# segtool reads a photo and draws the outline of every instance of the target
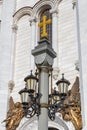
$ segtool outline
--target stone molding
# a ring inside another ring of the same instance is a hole
[[[31,128],[29,129],[34,130],[34,126],[35,128],[35,130],[38,129],[38,117],[34,116],[36,117],[31,118],[28,120],[25,119],[25,122],[23,118],[23,122],[22,124],[22,120],[20,126],[16,129],[18,130],[22,130],[26,129],[24,130]],[[63,120],[61,117],[57,116],[56,115],[55,121],[52,121],[48,119],[48,127],[51,128],[49,127],[58,129],[63,130],[61,129],[65,130],[69,130],[68,126],[67,125]]]
[[[58,13],[57,9],[58,11],[58,6],[62,0],[41,0],[39,1],[32,7],[29,6],[23,7],[16,11],[14,15],[13,16],[13,23],[16,24],[17,24],[18,20],[25,15],[29,15],[31,18],[35,18],[38,17],[41,11],[42,10],[47,8],[50,7],[52,13]]]
[[[36,23],[38,21],[36,17],[31,18],[29,19],[30,25],[31,27],[32,25],[32,24]]]
[[[59,0],[42,0],[38,2],[37,2],[33,8],[33,12],[35,16],[38,16],[40,13],[42,9],[46,9],[47,7],[51,7],[49,8],[54,9],[57,4],[58,6],[58,1],[61,1]]]
[[[33,11],[32,13],[32,8],[28,6],[27,6],[25,7],[24,7],[18,10],[13,16],[13,23],[16,24],[17,24],[17,23],[21,17],[24,17],[22,16],[26,15],[32,16]]]
[[[59,9],[54,9],[56,10],[52,9],[51,8],[50,13],[55,14],[56,13],[57,15],[59,11],[57,10]]]

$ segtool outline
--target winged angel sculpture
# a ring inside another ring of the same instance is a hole
[[[64,102],[65,108],[64,110],[61,110],[62,116],[63,114],[63,119],[67,121],[71,121],[75,127],[76,130],[81,130],[82,128],[82,123],[81,108],[80,96],[79,89],[79,79],[77,76],[76,79],[72,87],[72,89],[68,92],[68,96],[66,98]]]
[[[22,107],[22,104],[20,102],[14,103],[13,99],[14,98],[10,97],[9,104],[9,109],[7,113],[7,117],[3,122],[7,123],[6,124],[6,130],[16,130],[16,129],[18,126],[21,120],[24,116],[24,111]]]

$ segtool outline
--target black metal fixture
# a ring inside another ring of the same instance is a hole
[[[24,82],[25,80],[26,84],[25,88],[20,91],[19,94],[21,95],[21,99],[24,110],[24,115],[29,118],[35,115],[35,114],[39,115],[38,111],[39,113],[39,107],[40,109],[39,104],[39,100],[40,96],[38,92],[38,85],[37,87],[38,78],[32,74],[32,70],[31,73],[31,74],[26,77],[25,76]]]
[[[35,77],[32,73],[32,72],[31,70],[31,74],[26,77],[25,76],[24,82],[25,80],[26,84],[25,88],[20,91],[19,94],[21,95],[21,99],[24,110],[24,113],[26,117],[30,118],[36,114],[39,116],[40,114],[40,107],[41,109],[40,99],[42,95],[39,93],[39,88],[37,83],[38,83],[39,80],[36,75]],[[54,89],[50,95],[49,94],[49,99],[48,99],[49,101],[47,106],[46,106],[48,109],[48,115],[51,120],[54,120],[55,118],[55,116],[56,112],[57,112],[63,108],[63,103],[68,91],[68,87],[70,84],[70,82],[64,78],[64,74],[62,74],[62,79],[58,80],[56,84],[58,88],[57,87],[57,91],[55,87]]]
[[[69,84],[70,86],[70,82],[64,78],[64,74],[62,74],[62,78],[61,79],[57,81],[56,85],[57,85],[58,88],[57,91],[55,87],[54,90],[52,93],[52,94],[49,95],[49,100],[50,98],[49,102],[48,115],[51,120],[55,120],[55,116],[56,112],[61,111],[59,110],[64,109],[64,100],[67,95],[68,89]]]

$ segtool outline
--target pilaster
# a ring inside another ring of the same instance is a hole
[[[37,36],[36,26],[37,20],[36,18],[32,18],[29,20],[31,28],[31,34],[32,32],[31,37],[31,49],[35,49],[34,48],[37,42],[36,38],[37,40],[36,36],[37,38]],[[31,68],[34,69],[35,67],[34,62],[34,58],[31,54]]]
[[[54,63],[53,67],[56,68],[58,67],[58,10],[57,9],[55,10],[50,10],[50,13],[52,13],[52,26],[53,24],[52,29],[52,46],[55,51],[57,54],[57,56]]]
[[[87,12],[86,10],[87,2],[86,0],[80,1],[82,0],[78,0],[76,5],[77,21],[77,29],[78,41],[78,45],[79,59],[80,79],[80,86],[81,100],[81,104],[82,116],[83,126],[83,130],[86,130],[87,128],[87,32],[86,34],[87,30]]]
[[[11,49],[11,68],[10,79],[13,80],[14,71],[14,67],[15,55],[16,41],[16,35],[18,28],[19,27],[15,24],[13,24],[12,27],[12,38],[11,42],[12,40]]]
[[[12,41],[12,29],[13,17],[12,17],[14,13],[15,7],[15,2],[17,1],[13,0],[5,0],[3,1],[2,16],[1,30],[0,41],[0,97],[1,101],[0,112],[0,122],[1,122],[6,118],[7,110],[8,99],[9,95],[8,90],[8,83],[10,79],[10,75],[12,70],[10,69],[11,67],[11,59],[12,49],[11,51],[12,47],[11,49]],[[0,130],[5,130],[4,124],[1,124],[0,126]]]

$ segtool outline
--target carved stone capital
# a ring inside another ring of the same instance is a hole
[[[30,24],[31,27],[32,25],[33,24],[37,22],[37,18],[35,16],[34,18],[30,18],[29,20]]]
[[[52,48],[50,43],[49,43],[47,39],[43,38],[45,39],[43,39],[40,41],[38,47],[37,45],[33,51],[32,49],[32,55],[34,55],[35,59],[35,63],[37,66],[38,67],[44,66],[47,67],[51,67],[53,64],[53,60],[56,56],[56,54]]]
[[[13,24],[12,27],[13,32],[15,32],[16,34],[18,27],[16,24]]]
[[[73,8],[74,9],[76,5],[76,0],[72,0]]]
[[[58,14],[59,10],[58,12],[58,9],[56,9],[52,10],[54,9],[50,10],[50,13],[53,14]]]

